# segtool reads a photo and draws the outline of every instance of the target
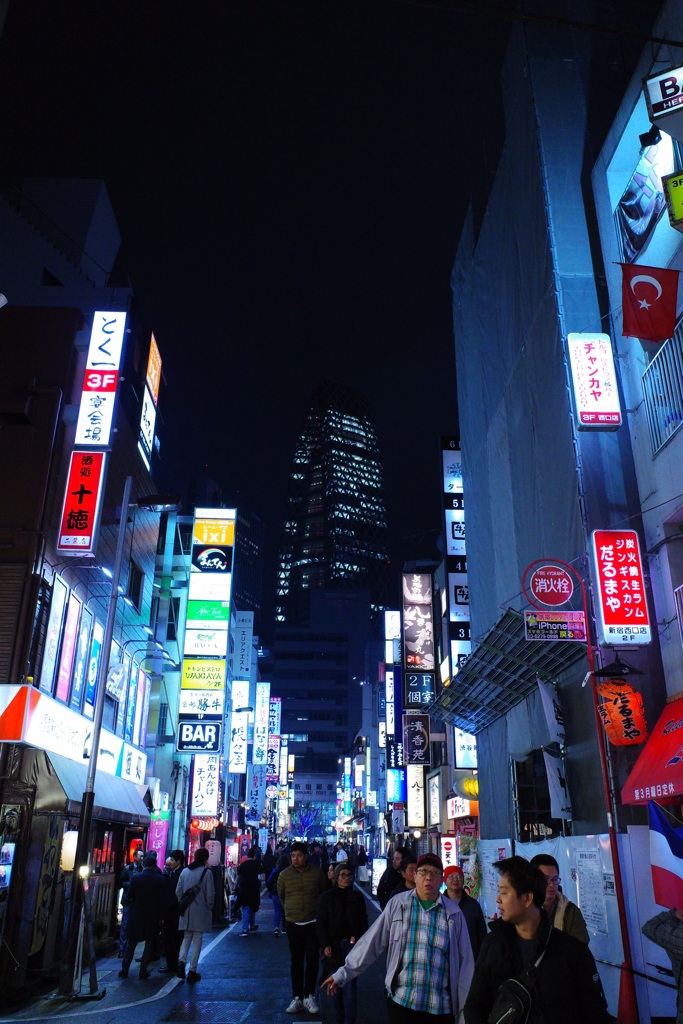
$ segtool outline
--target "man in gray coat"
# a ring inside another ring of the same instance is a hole
[[[460,910],[452,901],[444,902],[440,892],[443,876],[443,864],[435,854],[425,854],[417,860],[416,889],[394,896],[371,927],[355,944],[341,967],[322,983],[322,988],[331,995],[348,982],[363,973],[383,952],[388,952],[385,979],[389,1024],[452,1024],[460,1016],[470,985],[474,964],[466,923]]]

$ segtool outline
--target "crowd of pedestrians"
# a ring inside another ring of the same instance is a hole
[[[398,846],[376,887],[381,914],[368,924],[368,855],[362,846],[328,848],[318,843],[295,842],[262,852],[254,846],[225,877],[226,917],[242,921],[237,935],[247,937],[256,931],[262,891],[272,899],[274,937],[286,936],[289,944],[291,995],[286,1014],[320,1014],[317,990],[331,997],[337,1024],[365,1024],[358,1020],[357,978],[382,955],[387,955],[384,983],[389,1024],[489,1024],[520,1019],[532,1024],[605,1024],[610,1019],[581,911],[563,895],[557,861],[541,854],[528,861],[518,855],[498,862],[497,918],[487,927],[479,902],[466,892],[464,873],[456,864],[445,868],[434,853],[417,854]],[[121,976],[127,978],[138,943],[144,942],[139,977],[148,978],[150,963],[159,957],[159,938],[162,934],[166,964],[160,968],[192,983],[200,980],[198,965],[204,934],[212,929],[216,891],[207,849],[199,848],[186,868],[182,851],[171,851],[162,873],[153,854],[137,850],[121,876],[123,914],[120,940]],[[683,953],[683,916],[674,910],[648,922],[645,934],[666,948],[679,967]],[[520,1018],[510,1014],[510,991],[527,1002]]]

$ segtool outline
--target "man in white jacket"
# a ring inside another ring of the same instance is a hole
[[[451,1024],[459,1020],[469,990],[474,964],[466,923],[460,909],[451,901],[445,904],[440,893],[443,876],[443,864],[435,854],[426,854],[418,859],[415,890],[399,894],[390,900],[382,914],[356,943],[346,958],[345,963],[321,985],[330,996],[346,983],[362,974],[384,951],[388,953],[385,979],[389,1024]]]

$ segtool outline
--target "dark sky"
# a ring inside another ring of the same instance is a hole
[[[179,489],[190,476],[207,472],[224,486],[228,501],[250,507],[267,521],[274,556],[293,444],[315,384],[321,379],[336,379],[368,393],[380,434],[396,560],[426,553],[415,537],[438,526],[438,436],[457,430],[449,276],[469,192],[490,180],[500,127],[497,75],[508,25],[488,16],[383,0],[201,0],[197,3],[13,0],[0,44],[1,179],[18,185],[24,175],[105,178],[124,240],[131,280],[164,359],[161,485]]]

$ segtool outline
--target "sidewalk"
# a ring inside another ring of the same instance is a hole
[[[122,963],[118,958],[102,958],[97,965],[98,987],[106,992],[102,999],[65,1000],[54,992],[39,996],[10,1013],[3,1013],[0,1022],[39,1020],[57,1017],[64,1020],[86,1016],[98,1024],[121,1024],[121,1013],[128,1009],[148,1024],[158,1021],[170,1022],[217,1021],[271,1024],[288,1020],[310,1024],[334,1024],[335,1016],[331,999],[319,994],[320,1013],[287,1015],[285,1011],[292,997],[289,971],[289,947],[286,937],[274,936],[272,905],[266,892],[257,916],[258,930],[245,938],[240,937],[241,921],[206,934],[199,966],[201,980],[193,985],[157,971],[164,961],[150,965],[151,977],[143,981],[138,979],[139,964],[134,964],[127,980],[117,977]],[[384,957],[359,980],[358,1024],[374,1024],[386,1016],[383,987]],[[368,899],[368,914],[371,924],[380,913],[374,901]],[[88,994],[88,975],[83,978],[83,993]]]

